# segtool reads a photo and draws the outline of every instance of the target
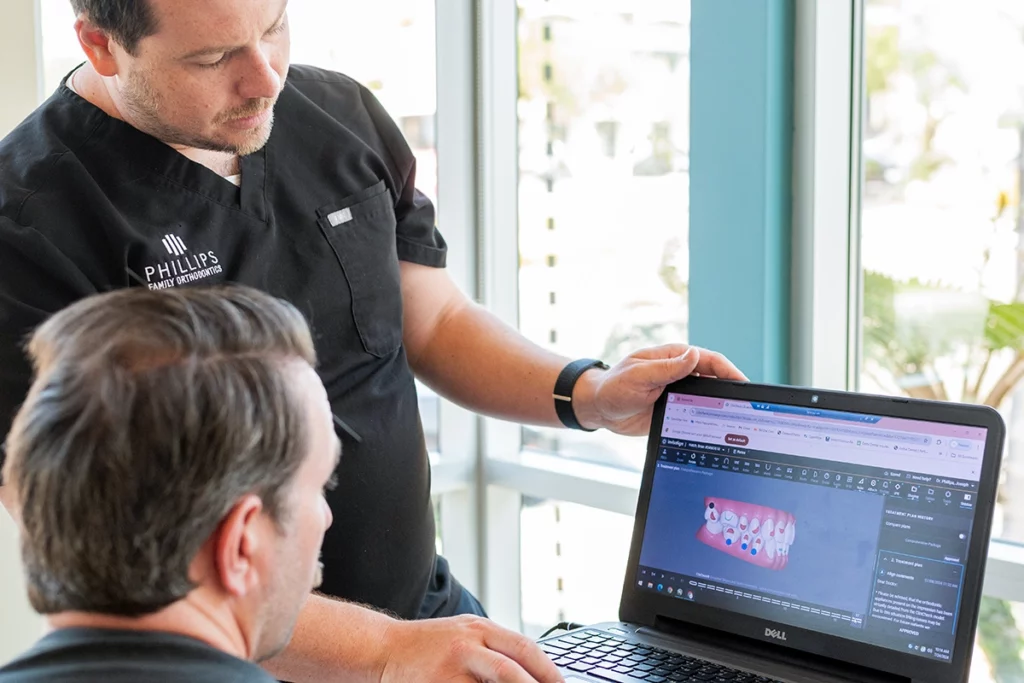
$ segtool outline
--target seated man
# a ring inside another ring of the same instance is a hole
[[[4,481],[11,486],[31,604],[55,629],[26,654],[0,670],[0,683],[59,680],[116,683],[123,681],[274,681],[255,663],[273,656],[286,646],[303,603],[320,581],[319,547],[333,517],[322,493],[330,484],[341,451],[326,393],[315,370],[314,346],[304,319],[291,305],[250,289],[197,290],[184,288],[167,291],[123,290],[86,299],[54,316],[37,331],[28,347],[35,366],[35,381],[8,438]]]

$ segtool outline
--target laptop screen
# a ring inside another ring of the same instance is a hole
[[[635,583],[642,590],[938,660],[951,661],[986,439],[987,429],[780,405],[669,393]]]

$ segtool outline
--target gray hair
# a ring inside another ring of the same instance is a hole
[[[155,612],[184,597],[194,588],[187,571],[202,545],[243,495],[257,494],[275,523],[283,523],[282,496],[306,456],[305,413],[289,382],[288,362],[316,363],[313,344],[306,321],[292,305],[252,289],[234,286],[214,289],[188,288],[154,292],[137,287],[87,298],[55,315],[36,331],[27,348],[35,369],[35,381],[8,437],[4,479],[13,489],[22,531],[22,549],[31,603],[40,614],[75,611],[134,616]]]

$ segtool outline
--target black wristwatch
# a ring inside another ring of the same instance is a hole
[[[589,359],[579,359],[568,364],[561,372],[556,381],[553,394],[556,412],[560,420],[565,427],[578,430],[591,432],[597,430],[584,428],[577,419],[572,404],[572,396],[575,385],[580,377],[590,368],[609,369],[607,364],[599,360]]]

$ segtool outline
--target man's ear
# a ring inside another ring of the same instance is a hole
[[[79,17],[75,24],[76,33],[80,44],[87,58],[97,73],[105,77],[112,77],[118,74],[117,65],[112,52],[114,41],[106,31],[98,27],[89,20],[83,17]]]
[[[212,549],[215,574],[220,583],[222,590],[235,597],[244,597],[260,582],[258,554],[266,550],[264,536],[267,532],[268,523],[263,512],[263,504],[260,498],[254,495],[247,495],[239,500],[224,519],[216,532]]]

